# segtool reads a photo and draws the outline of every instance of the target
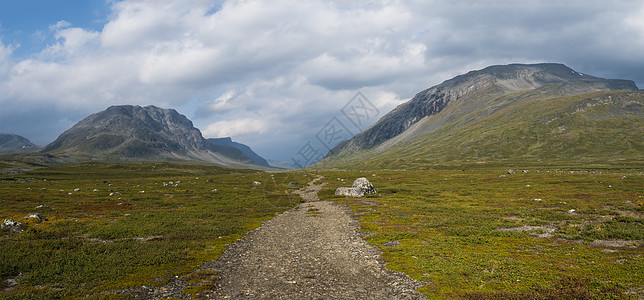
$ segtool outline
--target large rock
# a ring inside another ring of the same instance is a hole
[[[5,219],[1,226],[2,229],[5,229],[9,231],[9,232],[13,234],[17,234],[23,231],[24,229],[23,224],[19,222],[15,221],[11,219]]]
[[[353,197],[361,197],[365,195],[373,194],[378,193],[374,187],[367,179],[363,177],[364,178],[359,178],[355,180],[352,187],[340,187],[335,190],[335,195],[339,195]]]
[[[353,184],[353,188],[357,188],[361,190],[366,195],[378,193],[374,187],[366,178],[362,177],[355,180]]]
[[[364,196],[364,194],[362,190],[358,188],[352,187],[340,187],[336,189],[335,194],[335,195],[339,195],[353,197],[360,197]]]

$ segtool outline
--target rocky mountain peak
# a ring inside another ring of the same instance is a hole
[[[165,109],[154,106],[147,106],[119,105],[110,107],[103,111],[93,114],[82,120],[59,136],[57,140],[45,147],[44,152],[95,160],[195,160],[217,163],[223,165],[264,165],[256,163],[256,157],[248,157],[244,152],[230,145],[220,145],[208,142],[188,118],[173,109]]]
[[[26,138],[19,135],[7,133],[0,133],[0,154],[6,154],[23,153],[28,152],[35,151],[39,148]]]
[[[460,101],[469,101],[471,106],[481,99],[492,99],[512,92],[550,87],[548,93],[564,96],[597,91],[619,90],[624,89],[637,90],[635,83],[629,80],[604,79],[577,72],[563,64],[549,63],[539,64],[521,64],[497,65],[459,75],[440,84],[420,92],[409,101],[398,106],[365,131],[355,136],[347,142],[342,143],[332,150],[329,154],[337,153],[345,149],[361,149],[374,147],[402,133],[424,118],[440,113],[448,104]]]

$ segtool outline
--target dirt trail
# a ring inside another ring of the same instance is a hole
[[[218,260],[205,263],[197,271],[214,270],[219,278],[211,282],[213,289],[198,294],[201,299],[426,299],[414,290],[423,284],[413,280],[401,273],[385,269],[379,250],[365,242],[360,234],[358,221],[350,216],[346,207],[327,201],[319,201],[317,194],[325,184],[314,184],[324,178],[319,176],[297,192],[303,198],[304,202],[266,222],[227,248]],[[185,292],[185,288],[199,286],[205,282],[199,284],[189,283],[190,274],[170,280],[167,285],[160,287],[144,287],[108,291],[138,299],[190,298]]]
[[[202,270],[215,270],[221,279],[214,283],[215,289],[202,294],[202,298],[211,299],[425,299],[413,290],[422,285],[402,274],[385,269],[379,251],[361,238],[357,221],[349,216],[345,208],[329,201],[319,201],[317,194],[324,184],[316,185],[323,177],[320,176],[299,192],[305,202],[290,210],[266,222],[262,226],[248,234],[226,250],[218,260],[204,264]]]

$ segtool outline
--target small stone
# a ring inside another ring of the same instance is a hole
[[[38,213],[33,213],[35,214],[31,214],[23,219],[26,219],[24,220],[37,219],[35,220],[39,223],[43,221],[47,221],[47,219],[42,216],[42,215]]]
[[[50,206],[46,205],[39,205],[37,206],[33,209],[40,210],[51,210],[52,208]]]
[[[514,174],[515,172],[515,171],[511,169],[507,171],[507,174]]]
[[[9,230],[9,232],[13,234],[17,234],[23,231],[24,229],[23,224],[19,222],[15,221],[11,219],[5,219],[2,224],[1,227],[3,229]]]
[[[570,214],[576,213],[576,210],[574,209],[570,209],[570,211],[569,209],[567,213]]]
[[[253,180],[252,185],[261,185],[262,183],[258,181],[254,181]]]

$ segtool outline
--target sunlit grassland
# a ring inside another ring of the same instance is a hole
[[[247,170],[230,170],[215,167],[161,163],[105,164],[94,163],[42,169],[0,177],[0,219],[12,219],[26,224],[26,230],[16,236],[2,230],[0,237],[0,298],[52,298],[97,295],[104,291],[141,286],[158,286],[167,283],[171,278],[192,272],[203,263],[217,258],[225,247],[262,222],[300,202],[300,197],[289,193],[305,185],[312,177],[298,172],[270,173]],[[48,220],[41,222],[23,220],[30,213],[39,213]],[[5,292],[6,279],[15,279],[21,284]],[[253,185],[252,181],[260,181],[262,185]],[[41,204],[49,207],[36,209]],[[294,186],[289,182],[300,182]]]
[[[360,218],[362,230],[370,233],[366,240],[382,249],[388,268],[402,272],[427,283],[421,290],[429,299],[458,298],[487,299],[544,299],[548,296],[573,299],[586,296],[601,299],[644,296],[644,227],[642,219],[644,212],[644,174],[641,169],[528,169],[526,173],[519,169],[513,174],[506,174],[507,169],[479,168],[468,170],[322,172],[330,183],[320,194],[322,199],[330,199],[349,205]],[[359,199],[343,198],[332,195],[335,188],[350,185],[356,177],[368,177],[378,190],[378,195]]]

